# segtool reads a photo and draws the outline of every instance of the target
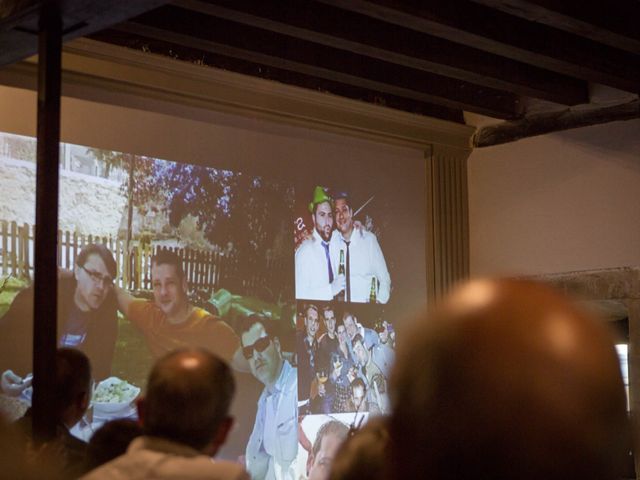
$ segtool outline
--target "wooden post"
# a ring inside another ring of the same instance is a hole
[[[12,272],[14,276],[19,277],[20,273],[18,268],[17,257],[17,224],[14,220],[11,223],[10,243],[11,247],[10,250],[11,254],[10,255],[10,260]]]
[[[66,230],[65,235],[65,268],[69,270],[71,269],[71,265],[70,256],[71,256],[70,249],[71,245],[70,232]]]
[[[9,236],[8,227],[8,222],[3,220],[1,224],[2,226],[2,275],[9,275],[9,264],[8,259],[9,261],[8,250],[8,234]]]
[[[53,399],[55,391],[55,360],[57,329],[57,283],[56,248],[58,219],[59,157],[60,122],[61,67],[62,23],[59,3],[53,0],[43,1],[40,16],[38,71],[38,98],[36,196],[35,268],[34,281],[34,327],[33,352],[34,382],[32,407],[34,440],[39,443],[55,437],[56,425]]]
[[[26,278],[31,279],[31,275],[30,271],[31,267],[31,261],[29,253],[30,235],[30,229],[28,224],[24,222],[22,229],[23,233],[22,238],[22,256],[24,272]]]

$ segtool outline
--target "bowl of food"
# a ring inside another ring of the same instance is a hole
[[[111,414],[119,412],[129,407],[131,403],[140,393],[140,388],[127,382],[117,377],[109,377],[98,384],[93,393],[92,402],[95,413]]]

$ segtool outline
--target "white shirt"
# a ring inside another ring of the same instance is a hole
[[[385,304],[389,301],[391,283],[389,274],[384,257],[375,235],[363,229],[355,229],[352,231],[347,257],[347,246],[342,236],[338,234],[338,239],[335,258],[338,259],[340,250],[344,250],[345,264],[350,265],[347,269],[350,278],[351,302],[365,303],[369,302],[371,287],[373,277],[377,280],[378,287],[376,293],[376,301]]]
[[[260,479],[273,480],[293,480],[295,475],[293,462],[297,454],[298,439],[297,432],[297,369],[292,367],[285,359],[279,377],[270,393],[265,387],[259,399],[254,427],[248,442],[246,452],[247,469],[254,480]]]
[[[328,301],[334,299],[331,287],[325,250],[322,238],[314,227],[312,237],[304,240],[295,252],[295,275],[296,299],[317,300],[323,300]],[[334,230],[328,243],[331,262],[331,269],[335,278],[337,270],[339,234]]]

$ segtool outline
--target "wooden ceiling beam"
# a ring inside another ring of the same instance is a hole
[[[205,23],[194,22],[193,14],[184,10],[161,9],[114,28],[120,31],[166,41],[211,53],[215,53],[255,63],[299,73],[370,90],[456,109],[461,109],[501,119],[515,119],[521,117],[524,109],[520,98],[513,94],[471,84],[353,54],[349,52],[307,42],[263,30],[208,16]]]
[[[581,0],[471,0],[475,2],[527,20],[537,22],[617,48],[623,49],[635,54],[640,54],[640,3],[634,0],[615,0],[607,2],[605,12],[601,3]]]
[[[574,105],[588,102],[587,86],[584,82],[509,59],[427,35],[358,14],[309,1],[282,0],[276,9],[267,2],[257,2],[250,0],[215,0],[209,3],[198,0],[174,0],[173,5],[199,13],[221,18],[364,56],[476,84],[485,87],[512,92],[518,95],[534,97],[566,105]]]
[[[110,29],[92,34],[91,39],[125,47],[174,58],[181,61],[215,68],[261,78],[352,99],[412,113],[457,123],[464,124],[462,109],[455,109],[375,91],[305,74],[243,60],[239,58],[211,52],[206,52],[198,48],[192,48],[182,44],[172,43],[166,38],[157,40],[135,33],[130,33],[126,25],[121,25],[118,30]]]
[[[637,99],[627,103],[613,106],[584,110],[575,110],[569,109],[561,112],[543,113],[529,116],[517,121],[509,121],[499,124],[480,128],[474,136],[472,142],[474,147],[485,147],[512,142],[524,138],[582,127],[618,121],[625,121],[640,118],[640,100]]]
[[[122,1],[85,0],[64,0],[60,4],[63,25],[62,28],[63,42],[94,32],[120,22],[167,3],[168,0],[138,0],[134,2]],[[44,0],[30,1],[7,0],[0,10],[0,66],[9,64],[38,53],[38,38],[40,14]]]
[[[318,0],[324,3],[368,16],[485,51],[509,59],[518,60],[541,68],[587,81],[607,85],[623,90],[636,93],[640,90],[640,57],[636,55],[537,23],[528,21],[469,1],[433,0],[411,4],[398,2],[394,0]]]

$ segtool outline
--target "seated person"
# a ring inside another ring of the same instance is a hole
[[[85,456],[87,444],[70,433],[70,429],[83,417],[89,405],[91,397],[91,368],[89,360],[85,354],[78,350],[66,348],[61,348],[56,351],[55,395],[53,399],[55,420],[57,425],[55,437],[48,448],[52,451],[60,452],[56,460],[64,476],[70,478],[76,478],[85,471]],[[33,444],[32,410],[30,409],[15,423],[23,435],[25,448]]]
[[[143,431],[141,426],[137,421],[128,419],[115,419],[103,424],[91,437],[88,443],[86,458],[87,471],[92,470],[126,453],[128,447],[133,439],[142,435]]]
[[[182,259],[170,250],[161,249],[152,259],[151,274],[154,300],[150,301],[136,298],[121,288],[115,287],[119,307],[122,312],[143,334],[153,357],[157,359],[177,348],[194,347],[202,347],[219,356],[228,362],[232,362],[239,346],[239,339],[228,324],[212,315],[208,312],[189,303],[187,295],[187,281],[182,268]]]
[[[455,289],[428,318],[421,318],[404,338],[393,375],[394,401],[390,424],[390,478],[427,478],[431,480],[478,479],[560,480],[573,479],[612,480],[622,478],[630,432],[626,406],[626,397],[615,347],[604,321],[593,319],[550,287],[528,281],[499,279],[472,281]]]
[[[132,478],[175,479],[208,479],[249,480],[246,471],[236,463],[211,460],[225,441],[233,423],[228,411],[235,391],[232,372],[225,362],[205,349],[176,350],[157,361],[150,374],[145,395],[138,403],[138,412],[144,435],[133,440],[126,453],[92,471],[82,479],[99,480]]]
[[[92,364],[94,377],[98,380],[104,379],[110,375],[118,330],[116,300],[111,287],[116,275],[116,263],[111,252],[102,244],[90,244],[85,246],[75,259],[75,267],[73,272],[61,272],[58,281],[58,310],[57,319],[58,347],[67,347],[79,349],[88,356]],[[17,395],[29,385],[22,382],[23,378],[32,371],[33,341],[33,315],[34,287],[32,285],[17,294],[8,310],[0,320],[0,371],[5,372],[11,368],[12,373],[3,375],[3,391],[10,395]]]

